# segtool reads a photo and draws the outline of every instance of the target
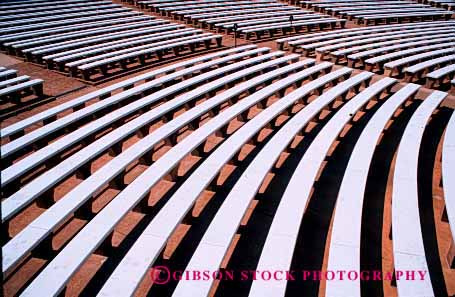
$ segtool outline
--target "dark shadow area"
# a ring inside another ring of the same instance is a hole
[[[422,140],[419,157],[418,180],[419,208],[420,220],[425,251],[429,272],[435,296],[448,296],[447,289],[445,284],[443,271],[439,253],[433,204],[433,177],[438,145],[440,141],[451,114],[451,110],[447,108],[441,108],[437,114],[433,115],[425,130]]]
[[[407,123],[415,110],[419,106],[419,101],[412,101],[412,103],[408,106],[394,119],[392,124],[384,131],[381,141],[376,148],[369,169],[368,178],[366,183],[362,213],[361,234],[360,259],[360,270],[371,271],[375,270],[382,271],[382,243],[383,239],[382,236],[384,212],[384,204],[387,187],[387,183],[390,169],[396,151]],[[360,284],[362,296],[384,296],[382,281],[371,281],[361,280]]]
[[[294,252],[293,258],[290,269],[295,271],[310,270],[322,270],[326,243],[332,216],[341,182],[353,148],[362,130],[378,107],[376,104],[355,123],[344,136],[340,141],[330,157],[326,158],[327,162],[318,180],[315,184],[313,193],[309,200],[306,211],[303,217]],[[319,293],[320,281],[309,279],[309,280],[297,282],[288,282],[286,292],[286,296],[318,296]]]
[[[157,261],[155,265],[167,265],[171,271],[184,270],[189,262],[193,254],[221,205],[228,194],[241,175],[268,140],[272,137],[274,133],[271,133],[263,140],[255,146],[255,147],[244,160],[238,162],[236,167],[222,185],[217,186],[215,195],[211,199],[197,218],[192,218],[192,223],[191,227],[174,252],[171,258],[167,261]],[[152,287],[147,296],[171,296],[178,282],[171,280],[167,285],[157,285]],[[221,142],[218,146],[222,144]]]
[[[260,256],[276,211],[279,205],[282,196],[300,160],[313,140],[325,124],[327,117],[307,133],[305,133],[303,138],[287,157],[280,167],[273,170],[274,176],[263,194],[257,194],[256,198],[258,202],[247,224],[242,230],[241,236],[232,255],[231,259],[226,269],[235,271],[235,279],[240,279],[240,271],[245,270],[255,270],[257,266]],[[252,282],[251,280],[245,280],[243,281],[221,281],[216,293],[216,297],[241,296],[247,296],[249,292]]]

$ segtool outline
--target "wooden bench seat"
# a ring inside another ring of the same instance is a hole
[[[22,32],[18,33],[6,34],[0,36],[0,41],[2,44],[8,42],[8,43],[19,42],[23,42],[20,40],[27,38],[40,38],[49,34],[53,34],[57,35],[57,33],[72,34],[67,32],[78,32],[86,30],[85,32],[99,28],[105,26],[112,26],[122,24],[132,23],[140,21],[144,21],[154,18],[146,15],[137,15],[129,17],[127,16],[121,18],[109,20],[90,22],[92,23],[87,23],[71,25],[66,26],[47,29],[43,29],[33,30],[29,32]]]
[[[343,28],[345,24],[345,20],[341,19],[329,18],[324,18],[311,21],[304,20],[300,21],[293,22],[292,25],[288,22],[284,23],[280,25],[267,26],[249,27],[244,28],[239,32],[245,35],[246,39],[249,39],[251,34],[255,33],[257,39],[260,39],[263,33],[264,32],[268,32],[270,37],[274,36],[276,30],[280,30],[284,32],[287,30],[291,31],[293,28],[297,32],[301,31],[304,27],[308,31],[315,27],[322,31],[326,27],[328,26],[333,29],[339,24],[340,27]]]
[[[9,137],[11,141],[25,134],[24,129],[36,123],[43,122],[44,125],[55,120],[58,114],[73,109],[75,112],[81,105],[82,107],[89,101],[98,98],[102,99],[110,96],[112,92],[122,89],[125,90],[133,87],[137,83],[154,79],[158,75],[166,73],[171,73],[181,69],[191,67],[196,64],[206,62],[212,59],[224,57],[228,55],[242,52],[254,49],[255,45],[248,45],[222,51],[212,54],[206,55],[175,64],[152,71],[143,74],[111,85],[107,87],[95,91],[61,104],[13,124],[5,127],[0,130],[0,135],[3,137]]]
[[[90,254],[93,248],[99,245],[102,241],[113,229],[119,220],[150,191],[151,187],[170,171],[189,153],[194,150],[212,134],[227,124],[230,120],[283,88],[278,82],[264,88],[257,92],[243,99],[236,104],[221,113],[202,126],[169,150],[166,154],[153,163],[148,169],[126,188],[76,236],[54,260],[48,271],[43,272],[27,290],[33,290],[34,286],[42,287],[45,283],[46,275],[51,267],[62,267],[59,262],[62,261],[68,263],[66,259],[75,248],[80,252],[78,257],[72,257],[72,263],[64,268],[70,275],[79,267]],[[142,278],[137,276],[136,271],[145,274],[148,267],[159,252],[167,237],[165,234],[171,233],[175,225],[186,211],[182,200],[176,204],[173,199],[172,208],[165,212],[160,211],[155,218],[157,222],[152,222],[142,235],[140,241],[152,239],[147,236],[149,229],[156,230],[156,223],[160,223],[165,215],[166,221],[159,230],[163,237],[154,237],[153,245],[150,245],[146,256],[134,270],[129,273],[129,277],[122,288],[122,292],[130,292]],[[85,238],[90,235],[90,246],[86,244],[80,249],[81,238]],[[66,277],[62,274],[58,282],[63,284],[67,281]],[[260,129],[260,125],[247,125],[254,129]],[[55,291],[60,286],[53,286],[48,292]],[[91,224],[95,220],[104,223],[100,224]],[[103,225],[103,230],[94,227]],[[170,216],[170,210],[175,214]],[[164,207],[168,209],[168,202]],[[172,223],[168,218],[173,218]]]
[[[454,182],[455,174],[454,170],[455,166],[455,113],[452,113],[446,129],[443,141],[442,160],[442,178],[444,195],[445,207],[452,235],[452,242],[449,248],[447,259],[448,264],[451,269],[455,269],[455,259],[453,251],[454,247],[453,239],[455,235],[455,193]],[[452,82],[453,86],[455,86],[455,78]]]
[[[382,69],[385,63],[395,59],[423,52],[440,49],[444,48],[455,47],[455,42],[444,42],[437,44],[412,47],[408,49],[391,52],[392,53],[383,54],[366,59],[364,62],[367,70],[371,71],[378,70]]]
[[[344,97],[347,92],[371,77],[371,73],[364,72],[338,84],[309,103],[293,117],[281,128],[286,130],[273,136],[280,137],[281,142],[272,138],[274,146],[268,143],[259,153],[225,199],[198,245],[189,262],[186,269],[218,270],[233,238],[252,199],[261,185],[261,177],[266,175],[269,168],[273,167],[273,161],[279,157],[280,152],[273,152],[274,149],[290,142],[301,129],[319,114],[324,107],[328,106],[337,98]],[[212,281],[201,282],[180,280],[174,292],[174,297],[183,296],[188,293],[195,296],[201,296],[208,293],[212,284]],[[275,105],[285,105],[288,100],[292,102],[304,95],[311,82],[278,101]],[[299,180],[300,191],[299,200],[305,206],[302,185],[303,179]],[[300,207],[291,209],[296,211],[288,211],[285,216],[291,221],[293,216]],[[274,254],[274,259],[282,258],[284,248]],[[284,295],[274,290],[272,296],[280,296]],[[336,71],[344,71],[349,73],[350,69],[343,68]],[[213,155],[221,159],[223,155],[218,156],[215,151],[209,158]],[[253,187],[245,187],[246,183],[253,183]],[[200,182],[192,181],[193,187]],[[279,265],[275,267],[281,270],[282,266]],[[229,151],[222,153],[229,156]],[[245,124],[245,127],[256,118]],[[238,195],[241,189],[244,194]],[[196,188],[192,192],[201,191]],[[290,229],[282,229],[283,233]],[[283,239],[279,242],[284,245]],[[231,139],[230,137],[222,146]],[[263,267],[259,261],[259,267]],[[324,78],[322,77],[312,82]],[[260,171],[258,175],[256,170]],[[259,294],[256,296],[265,296]],[[280,257],[276,257],[279,253]],[[190,181],[191,177],[186,182]]]
[[[143,14],[141,12],[131,11],[126,12],[122,12],[102,15],[96,16],[76,18],[69,19],[65,20],[46,22],[35,24],[2,28],[0,28],[0,32],[3,36],[3,34],[8,34],[27,31],[60,26],[92,22],[103,20],[117,19],[123,17],[129,17],[141,15]]]
[[[81,7],[75,8],[57,10],[53,10],[49,9],[45,11],[39,12],[35,12],[25,13],[24,11],[20,10],[13,12],[14,11],[7,12],[9,13],[2,16],[0,12],[0,22],[5,22],[10,21],[19,20],[23,18],[34,18],[38,17],[51,16],[57,14],[69,14],[77,12],[88,12],[100,9],[100,10],[104,9],[108,9],[121,7],[120,5],[111,3],[106,5],[92,6],[81,5]]]
[[[178,83],[170,88],[139,99],[99,118],[50,144],[8,167],[1,172],[1,182],[3,187],[43,162],[67,149],[98,131],[107,128],[114,123],[171,95],[182,91],[196,82],[197,84],[202,79],[217,75],[224,70],[229,70],[244,67],[252,63],[257,63],[262,60],[267,60],[284,54],[281,52],[274,52],[274,53],[261,55],[256,58],[246,60],[235,63],[229,66],[221,67],[215,71],[208,72],[205,76],[199,76],[193,79],[187,80],[182,83]],[[61,119],[55,121],[2,146],[1,149],[2,160],[25,146],[29,145],[57,130],[82,118],[120,102],[136,94],[141,94],[154,87],[158,87],[162,84],[192,73],[198,69],[203,70],[219,64],[217,63],[225,63],[261,53],[268,52],[270,48],[260,48],[260,49],[239,53],[191,67],[180,71],[180,72],[164,76],[98,102]],[[2,212],[6,216],[6,210]]]
[[[39,24],[45,22],[57,21],[62,20],[70,19],[76,17],[86,17],[90,16],[117,13],[130,11],[132,9],[126,8],[121,7],[119,8],[115,8],[97,11],[97,10],[87,12],[77,13],[65,14],[43,17],[33,18],[29,18],[7,22],[0,22],[0,28],[4,28],[6,29],[10,26],[15,26],[28,25],[37,23]]]
[[[284,74],[291,73],[303,68],[315,62],[311,60],[307,60],[276,69],[259,76],[257,76],[258,80],[250,80],[239,85],[209,99],[206,102],[194,107],[182,115],[175,118],[165,125],[156,130],[141,141],[141,144],[137,144],[130,148],[119,156],[118,162],[113,162],[118,169],[114,170],[110,167],[108,171],[103,168],[93,174],[78,188],[85,189],[83,199],[86,201],[91,192],[107,183],[130,164],[139,158],[161,141],[193,122],[211,110],[232,99],[236,96],[257,86],[265,83]],[[44,235],[41,232],[30,235],[29,229],[34,229],[33,225],[46,221],[50,231],[58,225],[59,221],[63,220],[73,212],[83,202],[80,195],[76,200],[69,194],[43,215],[33,222],[28,229],[22,232],[7,243],[3,250],[8,256],[3,267],[4,274],[16,263],[29,252],[36,243],[42,240]],[[273,65],[278,65],[293,60],[296,56],[287,56],[253,66],[228,76],[233,78],[264,69]],[[57,209],[60,217],[57,219],[51,215]],[[205,87],[201,86],[196,92],[196,88],[193,93],[200,92]],[[92,144],[90,146],[96,148],[96,145]],[[147,114],[142,117],[147,119]],[[83,150],[93,149],[88,147]],[[84,185],[89,185],[89,187],[84,188]],[[61,212],[63,206],[65,211]],[[153,113],[157,114],[158,109]],[[64,166],[63,162],[59,167]],[[96,180],[96,185],[92,182]]]
[[[406,81],[412,81],[415,79],[421,79],[424,74],[433,69],[442,65],[444,66],[448,63],[453,64],[455,61],[455,54],[450,54],[441,57],[428,60],[415,64],[404,69],[405,77]]]
[[[426,79],[426,86],[430,88],[443,85],[446,78],[448,78],[448,82],[450,82],[450,77],[454,77],[455,73],[455,64],[451,64],[428,73],[425,77]],[[455,44],[453,44],[452,47],[455,48]]]
[[[397,151],[393,177],[392,204],[392,236],[394,267],[395,271],[402,270],[426,271],[427,273],[424,279],[417,282],[404,278],[396,279],[397,291],[400,296],[434,296],[434,292],[428,267],[423,239],[419,208],[418,187],[418,177],[419,153],[422,143],[422,139],[425,128],[432,114],[438,107],[447,94],[439,91],[434,91],[423,101],[414,113],[408,123],[404,131]]]
[[[203,43],[206,49],[210,49],[212,41],[215,41],[215,47],[221,47],[222,37],[221,35],[214,35],[210,33],[199,34],[196,38],[190,37],[188,40],[180,41],[185,37],[173,39],[173,43],[157,46],[143,49],[138,49],[132,48],[130,52],[111,57],[77,66],[77,69],[81,72],[84,79],[89,80],[92,72],[95,68],[99,68],[101,73],[104,74],[107,70],[107,66],[114,63],[119,63],[122,68],[126,68],[126,63],[134,59],[138,59],[141,64],[145,64],[145,57],[152,54],[156,56],[159,61],[165,52],[173,49],[175,56],[179,55],[179,50],[183,47],[189,48],[193,52],[194,52],[198,44]]]
[[[30,77],[26,75],[22,75],[24,76],[21,76],[14,78],[2,81],[0,81],[0,89],[4,88],[8,86],[13,85],[27,81],[31,78]],[[0,70],[1,72],[1,68]]]
[[[414,84],[407,84],[382,103],[380,107],[373,115],[360,135],[350,156],[341,184],[337,197],[332,228],[327,269],[334,270],[361,271],[360,258],[363,203],[368,176],[374,153],[380,140],[381,134],[385,129],[397,110],[408,100],[412,100],[421,86]],[[334,280],[327,283],[325,292],[327,296],[335,296],[339,294],[346,296],[361,297],[360,280],[355,280],[347,282],[340,280]]]
[[[39,79],[34,79],[20,83],[1,89],[0,90],[0,100],[5,101],[11,101],[15,103],[19,103],[23,93],[29,93],[30,89],[37,97],[43,97],[43,80]]]
[[[300,40],[304,41],[308,41],[308,43],[322,41],[327,39],[331,39],[335,37],[340,38],[350,36],[367,34],[381,32],[385,32],[397,30],[397,31],[409,29],[422,28],[445,26],[449,26],[455,24],[455,22],[449,21],[442,21],[438,22],[424,23],[404,24],[384,25],[372,27],[355,28],[347,29],[341,29],[329,32],[322,32],[302,35],[283,38],[278,39],[275,41],[278,45],[279,49],[283,50],[292,42],[296,42],[296,45],[301,45],[297,42]]]
[[[400,74],[402,69],[408,65],[412,65],[417,62],[427,60],[433,58],[437,56],[445,55],[455,53],[455,49],[449,47],[449,48],[434,50],[426,52],[405,57],[385,64],[384,67],[387,69],[386,74],[391,76],[396,73]]]
[[[0,81],[6,80],[17,77],[17,70],[10,69],[6,69],[2,71],[0,71]]]

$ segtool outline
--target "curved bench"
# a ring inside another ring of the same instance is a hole
[[[443,84],[445,78],[452,76],[453,78],[455,71],[455,64],[451,64],[433,71],[429,73],[425,76],[426,80],[426,86],[430,88],[434,87],[436,84],[440,86],[442,84]],[[455,48],[455,44],[451,46]]]
[[[455,61],[455,54],[451,54],[449,55],[448,55],[433,59],[424,61],[417,64],[415,64],[404,69],[405,74],[405,78],[407,81],[411,81],[415,79],[420,79],[424,73],[433,68],[446,63],[454,63]]]
[[[186,125],[189,125],[199,118],[227,101],[231,100],[242,93],[283,75],[300,69],[314,63],[314,60],[304,60],[272,71],[256,77],[256,79],[242,83],[200,104],[156,130],[140,143],[135,144],[122,154],[119,155],[119,159],[113,162],[115,166],[105,166],[93,174],[77,188],[84,192],[83,196],[79,194],[77,189],[73,191],[60,200],[52,207],[23,230],[3,247],[4,260],[3,270],[4,274],[13,267],[57,226],[70,215],[92,195],[111,180],[133,162],[144,156],[148,150],[178,131]],[[232,74],[222,78],[228,81],[247,75],[294,60],[297,56],[287,56],[263,63]],[[74,155],[46,173],[40,179],[44,181],[51,179],[57,179],[57,175],[78,160],[69,160],[79,158]],[[97,149],[104,140],[100,139],[76,154],[82,156],[98,153],[92,151]],[[169,109],[166,105],[172,105],[174,102],[170,102],[140,117],[147,118],[153,118]],[[48,231],[44,233],[34,228],[43,224],[44,221],[48,227]],[[191,93],[199,93],[207,87],[203,86],[196,89]],[[180,101],[179,97],[173,101]],[[118,134],[125,131],[118,131]],[[83,159],[78,161],[82,163]]]
[[[149,266],[153,264],[161,249],[175,228],[189,211],[200,193],[204,190],[217,175],[222,166],[235,156],[236,152],[250,139],[268,123],[269,123],[285,110],[307,94],[325,84],[349,73],[350,69],[342,69],[309,83],[279,100],[268,107],[262,112],[247,122],[220,145],[191,175],[174,194],[145,230],[116,269],[111,277],[99,293],[105,296],[113,296],[118,288],[126,296],[132,295],[138,283],[146,273]],[[327,63],[322,68],[319,64],[292,76],[301,79],[320,70],[332,66]],[[245,99],[247,104],[251,106],[256,101],[253,96],[264,91],[268,92],[279,85],[277,81],[276,86],[271,85]],[[133,265],[146,246],[152,247],[145,260],[139,265]],[[124,281],[121,288],[117,285],[113,287],[116,279]],[[285,79],[288,83],[292,82],[291,76]],[[228,117],[233,118],[237,112]],[[236,112],[233,106],[232,111]],[[226,113],[231,112],[226,109]],[[251,99],[255,100],[248,103]]]
[[[455,166],[455,113],[453,113],[451,117],[447,126],[444,138],[442,156],[442,177],[444,189],[444,193],[445,207],[450,225],[450,229],[452,234],[452,238],[455,237],[455,187],[454,189],[455,174],[454,170]],[[455,259],[454,255],[453,250],[449,250],[449,253],[447,258],[449,263],[450,268],[455,268]],[[453,238],[450,248],[453,249],[454,247]]]
[[[427,264],[422,234],[420,217],[419,212],[418,189],[418,180],[417,182],[419,154],[422,138],[426,125],[432,114],[447,95],[447,93],[437,91],[433,91],[421,104],[413,114],[406,127],[399,145],[396,157],[393,179],[392,202],[392,222],[393,254],[395,270],[403,270],[426,271],[426,277],[422,280],[417,281],[408,280],[401,278],[396,280],[397,285],[398,295],[403,296],[433,296],[434,294]]]
[[[66,282],[68,277],[82,264],[84,260],[109,234],[117,223],[130,210],[144,198],[153,186],[157,182],[175,167],[186,155],[194,150],[202,143],[206,141],[207,137],[227,124],[232,119],[264,99],[270,96],[284,87],[278,81],[243,99],[206,123],[174,146],[164,155],[156,161],[127,187],[98,214],[87,225],[43,271],[23,293],[32,292],[38,287],[44,289],[49,293],[59,291]],[[46,280],[50,275],[53,279],[56,274],[51,272],[54,268],[63,269],[61,273],[57,273],[58,277],[49,287]],[[148,248],[147,258],[156,254]],[[148,260],[144,259],[141,264],[148,264]],[[89,243],[85,240],[86,236],[90,237]],[[61,263],[69,264],[61,267]],[[166,215],[167,223],[170,217]],[[162,225],[159,230],[164,231]],[[289,85],[295,82],[290,80]],[[158,217],[163,212],[159,211]],[[132,276],[132,279],[140,280]],[[78,254],[74,254],[76,250]]]
[[[397,109],[401,107],[408,100],[412,100],[415,94],[419,91],[420,85],[412,84],[407,84],[388,98],[374,114],[368,122],[358,139],[352,152],[344,174],[337,198],[333,219],[327,270],[333,270],[360,271],[361,226],[364,194],[371,163],[376,147],[381,135],[387,124],[392,118]],[[326,296],[361,296],[360,285],[360,280],[347,281],[339,280],[326,281]]]
[[[443,43],[431,45],[419,46],[407,49],[380,55],[365,60],[364,63],[368,70],[379,69],[383,68],[384,63],[386,63],[391,60],[395,58],[399,58],[410,54],[414,54],[431,50],[434,50],[449,47],[455,47],[455,42],[447,42]]]
[[[156,102],[196,84],[217,76],[221,73],[227,73],[238,70],[250,65],[282,56],[283,52],[275,52],[239,62],[207,72],[201,75],[196,76],[154,93],[141,99],[135,101],[131,104],[125,106],[92,122],[73,132],[25,158],[2,171],[2,185],[9,183],[29,170],[34,167],[78,141],[109,123],[115,122],[116,120],[150,105],[151,103]],[[26,205],[30,198],[23,195],[19,191],[2,202],[2,220]],[[185,97],[181,100],[172,101],[173,110],[188,102],[191,98]],[[207,69],[210,63],[205,63],[206,65],[192,67],[187,69],[189,74],[196,69]],[[223,59],[227,61],[234,59],[235,54],[232,57]],[[216,81],[222,86],[223,82]],[[180,73],[176,73],[175,76],[180,75]],[[148,122],[153,121],[150,118]],[[128,134],[123,135],[125,138]],[[216,64],[215,60],[212,64]],[[134,133],[134,130],[129,132]],[[169,113],[172,109],[167,111]],[[78,164],[71,164],[74,166]],[[212,90],[206,90],[211,92]],[[12,199],[9,198],[16,197]]]
[[[363,72],[340,83],[327,91],[307,105],[286,123],[258,154],[242,175],[223,203],[204,235],[185,270],[199,269],[215,271],[219,268],[246,211],[267,173],[279,156],[282,150],[291,142],[295,135],[320,113],[323,108],[327,106],[337,98],[343,98],[351,88],[355,88],[372,77],[371,73]],[[199,282],[180,280],[172,296],[183,296],[188,292],[196,296],[208,294],[212,284],[211,281]],[[265,285],[273,287],[258,291],[257,284],[251,288],[250,296],[283,296],[276,290],[276,285],[269,284]],[[284,242],[281,238],[279,247],[274,254],[274,259],[280,258],[283,254],[282,246]],[[329,123],[325,127],[330,128],[334,131],[343,127],[339,122],[333,125]],[[286,215],[289,220],[295,212],[288,211]],[[331,138],[325,138],[326,144],[330,146]],[[356,104],[358,100],[354,100],[351,104],[347,103],[348,107]],[[335,115],[333,120],[341,119]],[[323,147],[318,147],[318,150],[324,151]],[[260,261],[259,268],[263,267]],[[272,265],[267,267],[276,267]]]
[[[153,79],[158,75],[165,73],[171,73],[185,67],[190,67],[196,65],[194,64],[205,62],[211,59],[219,57],[220,58],[232,54],[254,49],[256,45],[247,45],[214,53],[178,63],[152,71],[146,73],[120,82],[96,91],[95,91],[54,107],[6,127],[0,130],[0,135],[3,137],[10,137],[10,140],[16,139],[18,135],[23,135],[26,128],[36,123],[53,120],[60,113],[84,104],[89,101],[96,98],[109,97],[113,91],[123,88],[125,90],[135,85],[136,83]]]

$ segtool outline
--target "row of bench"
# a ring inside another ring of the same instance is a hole
[[[307,56],[315,55],[319,60],[330,59],[334,62],[347,62],[350,67],[358,67],[392,76],[404,75],[407,81],[413,81],[426,80],[426,85],[430,88],[448,86],[455,73],[455,21],[443,21],[439,22],[391,25],[339,30],[329,32],[309,34],[286,38],[277,39],[279,49],[289,49],[295,52],[300,52]]]
[[[278,34],[284,35],[290,32],[299,32],[303,30],[309,31],[314,29],[321,30],[328,28],[343,27],[346,21],[329,17],[327,15],[315,13],[284,4],[274,0],[232,1],[207,0],[201,1],[155,1],[151,0],[147,1],[142,0],[134,2],[139,6],[143,8],[149,8],[153,11],[169,17],[173,17],[191,24],[202,28],[217,29],[218,32],[233,33],[234,25],[238,26],[236,30],[238,36],[249,39],[254,35],[258,40],[265,37],[272,38]]]
[[[52,297],[62,292],[69,281],[93,253],[110,254],[113,233],[122,220],[132,211],[149,214],[148,197],[153,188],[163,179],[175,181],[179,178],[179,165],[189,153],[202,157],[200,164],[188,174],[153,217],[109,276],[97,294],[101,296],[132,296],[154,263],[161,257],[163,249],[180,223],[191,219],[193,207],[203,191],[217,186],[217,179],[224,165],[240,163],[239,152],[246,143],[257,144],[262,129],[276,130],[245,168],[219,207],[193,253],[186,270],[214,271],[220,268],[245,215],[269,172],[273,171],[283,151],[292,151],[291,144],[296,136],[302,134],[311,121],[323,126],[304,153],[283,193],[273,217],[257,267],[261,271],[290,269],[300,225],[321,166],[346,125],[355,124],[354,117],[366,113],[373,113],[354,147],[339,191],[329,252],[329,267],[333,270],[360,270],[360,237],[363,196],[371,161],[381,135],[399,108],[405,108],[407,100],[419,104],[404,131],[397,155],[392,198],[394,260],[396,270],[428,270],[421,228],[418,205],[417,176],[419,151],[426,122],[448,94],[438,91],[431,92],[423,101],[413,99],[421,86],[414,84],[398,85],[394,78],[377,79],[372,72],[353,73],[353,69],[346,67],[333,68],[330,62],[315,63],[314,59],[300,59],[299,55],[247,45],[188,60],[141,75],[128,81],[65,103],[61,111],[101,95],[102,100],[55,120],[8,143],[26,145],[25,139],[32,135],[52,135],[51,126],[62,128],[81,119],[84,113],[92,116],[102,109],[112,106],[103,116],[97,116],[87,123],[27,155],[19,151],[18,160],[1,172],[2,189],[16,184],[32,169],[54,156],[66,156],[46,164],[46,169],[6,196],[2,203],[2,224],[6,226],[35,202],[46,209],[17,234],[3,244],[2,274],[8,276],[31,255],[51,259],[19,296],[43,295]],[[454,200],[449,199],[452,184],[454,120],[453,115],[444,138],[443,159],[443,180],[449,218],[453,217]],[[89,221],[57,254],[52,251],[52,239],[59,227],[74,216]],[[285,280],[254,280],[249,296],[284,296],[287,284]],[[172,296],[207,296],[214,280],[202,281],[180,280]],[[430,276],[420,283],[397,280],[399,296],[434,295]],[[326,296],[360,296],[359,281],[327,283]],[[94,214],[92,206],[99,190],[112,186],[120,192],[101,210]],[[77,172],[80,182],[55,202],[53,194],[54,187]],[[128,185],[125,180],[126,170],[139,163],[147,167]],[[209,152],[205,152],[205,144],[214,133],[226,139]],[[109,150],[112,157],[97,169],[91,164]],[[171,147],[156,160],[154,153],[164,141]],[[233,131],[227,127],[235,119],[243,121],[242,125]],[[324,125],[320,119],[328,110],[332,116]],[[2,159],[14,148],[2,145]],[[124,148],[122,144],[136,134],[135,141]],[[49,116],[46,111],[34,116],[42,119]],[[78,150],[69,150],[77,142],[83,143]],[[284,115],[290,116],[283,124],[277,119]],[[189,133],[183,138],[176,136],[189,129]],[[249,113],[259,108],[259,112],[250,118]],[[160,121],[161,125],[151,130],[151,125]],[[379,108],[366,108],[371,103],[377,104]],[[132,98],[120,107],[117,103]],[[115,89],[120,89],[119,93],[111,94]],[[293,111],[303,103],[303,108]]]
[[[0,101],[3,103],[9,102],[16,103],[20,103],[21,99],[32,94],[39,98],[43,96],[43,79],[30,79],[28,75],[17,76],[17,70],[11,69],[4,67],[0,67]]]
[[[349,2],[344,1],[310,0],[308,1],[300,1],[300,4],[307,8],[310,8],[316,11],[328,13],[337,16],[355,20],[359,24],[363,24],[367,25],[372,24],[377,25],[383,23],[387,24],[392,23],[396,23],[422,21],[433,21],[442,19],[449,20],[454,13],[442,8],[438,8],[425,4],[420,4],[410,1],[396,1],[392,0],[382,1],[371,1],[363,0]]]
[[[110,73],[110,69],[127,69],[130,64],[139,65],[144,65],[151,59],[161,59],[169,53],[176,55],[189,51],[194,52],[202,46],[207,49],[221,46],[221,36],[203,32],[197,29],[187,28],[182,24],[171,23],[167,20],[157,19],[107,1],[101,1],[107,6],[85,2],[84,8],[71,8],[73,4],[68,4],[53,6],[48,4],[45,13],[50,15],[43,16],[39,13],[33,13],[33,17],[23,14],[16,14],[14,10],[6,11],[5,18],[19,16],[19,20],[3,21],[0,15],[1,48],[9,53],[24,58],[28,61],[47,65],[49,69],[57,69],[63,72],[68,72],[73,76],[91,80],[94,74],[104,76]],[[62,7],[67,7],[79,11],[76,13],[63,13]]]
[[[455,10],[455,1],[451,0],[418,0],[419,2],[423,2],[427,4],[429,4],[436,7],[442,7],[448,10]]]

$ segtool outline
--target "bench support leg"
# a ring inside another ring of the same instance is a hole
[[[54,189],[49,189],[51,190],[48,190],[44,193],[36,200],[36,204],[39,208],[43,208],[46,209],[50,207],[55,203],[54,196]]]
[[[52,245],[53,234],[51,234],[41,242],[37,248],[36,248],[31,252],[32,256],[38,258],[48,260],[46,259],[51,259],[55,254],[55,252]]]
[[[113,232],[111,232],[98,247],[95,251],[94,254],[105,256],[108,256],[112,254],[113,248],[112,244]]]

